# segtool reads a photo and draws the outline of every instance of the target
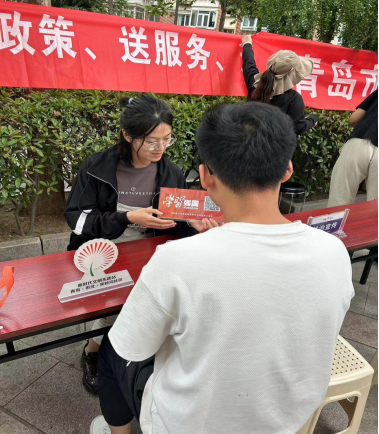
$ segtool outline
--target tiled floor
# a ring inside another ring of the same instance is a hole
[[[83,343],[72,345],[0,365],[0,434],[88,434],[91,420],[100,413],[98,399],[85,392],[81,382],[80,359]],[[378,315],[378,272],[376,263],[371,272],[368,283],[364,286],[358,283],[363,267],[363,263],[353,264],[353,277],[356,294],[341,331],[341,335],[349,340],[367,360],[371,359],[377,347],[378,333],[377,323]],[[330,434],[341,431],[346,427],[347,420],[339,404],[326,406],[316,428],[315,434]],[[377,387],[374,387],[370,394],[359,434],[378,434],[378,410]],[[47,335],[42,335],[26,339],[17,343],[19,349],[72,334],[82,325],[60,330]],[[141,434],[138,425],[134,424],[132,434]],[[0,354],[5,352],[5,345],[0,345]]]

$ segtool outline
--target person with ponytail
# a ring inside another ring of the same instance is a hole
[[[307,58],[299,56],[292,51],[286,50],[281,50],[275,53],[269,58],[266,71],[260,73],[255,62],[252,41],[252,37],[248,35],[242,38],[243,52],[243,72],[245,81],[248,91],[248,100],[271,104],[279,108],[292,118],[295,132],[299,136],[305,133],[317,125],[318,119],[317,115],[312,115],[305,119],[304,112],[304,102],[302,96],[293,88],[305,78],[312,73],[313,67],[313,62]]]
[[[88,157],[80,168],[65,208],[65,217],[72,231],[68,250],[77,250],[84,242],[97,238],[116,239],[124,235],[127,241],[162,235],[173,235],[182,238],[197,234],[219,225],[212,219],[188,223],[159,219],[160,213],[158,209],[160,187],[177,188],[187,188],[186,181],[181,169],[170,161],[165,155],[166,149],[177,141],[172,131],[173,113],[166,103],[148,94],[135,98],[122,97],[120,104],[124,108],[121,118],[121,127],[119,143],[108,149]],[[82,354],[83,383],[88,391],[97,394],[97,354],[102,336],[89,340]],[[93,329],[99,329],[113,324],[117,316],[96,320]]]

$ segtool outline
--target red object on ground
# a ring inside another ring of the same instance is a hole
[[[353,251],[370,247],[377,246],[378,242],[378,200],[373,200],[375,201],[364,202],[329,208],[320,209],[316,210],[299,213],[289,214],[284,217],[292,221],[300,220],[306,224],[310,216],[314,217],[335,212],[342,211],[349,209],[350,211],[344,227],[344,231],[348,237],[341,239],[348,251]]]
[[[4,287],[6,288],[6,293],[2,299],[0,299],[0,308],[2,307],[10,292],[13,286],[14,282],[14,267],[10,266],[5,266],[3,270],[3,278],[0,282],[0,289]]]
[[[32,332],[44,331],[68,324],[84,322],[98,317],[103,314],[113,314],[119,312],[133,288],[129,287],[61,304],[58,297],[64,283],[82,279],[83,273],[75,267],[73,259],[75,252],[66,252],[56,254],[18,260],[11,262],[17,270],[17,278],[12,293],[7,302],[0,311],[0,324],[4,327],[0,332],[0,341],[25,335]],[[117,244],[119,254],[116,263],[108,270],[106,274],[127,269],[135,283],[138,279],[143,267],[148,263],[157,246],[175,238],[171,236],[164,236],[125,243]],[[0,264],[0,276],[3,268],[11,263],[5,262]]]
[[[47,7],[15,2],[0,1],[0,13],[5,14],[0,23],[0,86],[39,88],[90,89],[181,94],[246,96],[247,92],[242,73],[242,59],[241,36],[201,29],[60,8]],[[253,37],[255,56],[259,69],[263,72],[266,68],[268,58],[275,52],[282,49],[295,51],[298,55],[311,57],[315,65],[314,73],[302,82],[301,92],[306,106],[322,109],[343,110],[352,110],[368,96],[374,87],[377,74],[378,55],[369,51],[357,50],[303,39],[261,32]]]

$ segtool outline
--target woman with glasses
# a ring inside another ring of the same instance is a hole
[[[126,241],[155,236],[171,234],[181,238],[205,231],[216,226],[217,222],[205,220],[191,223],[191,227],[186,223],[159,219],[158,207],[160,187],[187,188],[184,176],[180,168],[169,161],[165,154],[166,149],[177,141],[172,133],[173,115],[171,109],[162,101],[150,95],[144,95],[137,98],[123,98],[120,103],[124,108],[121,118],[121,129],[119,143],[113,147],[87,158],[81,166],[66,206],[65,215],[72,232],[68,250],[75,250],[86,241],[97,238],[115,239],[124,234]],[[91,339],[84,349],[82,357],[83,383],[90,392],[97,394],[97,353],[102,337]],[[116,316],[95,321],[93,329],[105,327],[114,323]]]

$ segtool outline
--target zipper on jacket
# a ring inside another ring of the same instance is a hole
[[[119,194],[115,187],[110,183],[102,179],[95,176],[87,171],[87,174],[105,183],[106,183],[112,187],[115,191],[117,195],[117,202],[119,202]]]

